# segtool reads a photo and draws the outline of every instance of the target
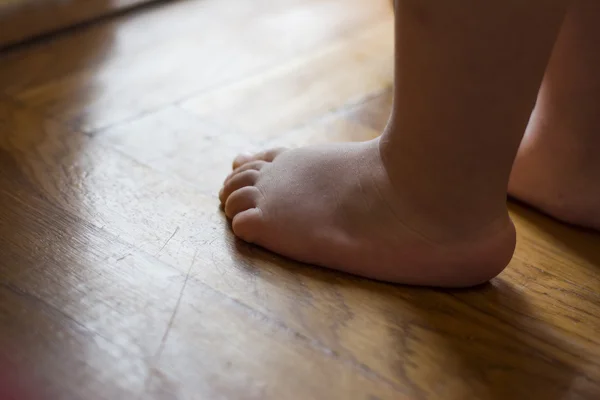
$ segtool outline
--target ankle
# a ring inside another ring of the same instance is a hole
[[[506,205],[506,184],[498,183],[496,189],[487,181],[484,186],[475,184],[465,176],[456,176],[450,179],[440,171],[436,171],[431,164],[435,164],[435,160],[427,160],[422,157],[416,157],[405,152],[398,140],[390,140],[391,135],[399,135],[386,130],[379,141],[379,150],[382,162],[404,215],[405,222],[417,229],[425,236],[435,241],[460,240],[469,240],[484,233],[490,234],[500,229],[508,229],[512,226]],[[429,157],[435,158],[434,150]]]

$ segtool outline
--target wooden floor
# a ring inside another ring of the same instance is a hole
[[[267,146],[370,139],[384,126],[391,105],[393,18],[388,0],[192,0],[167,2],[0,53],[0,357],[5,367],[35,399],[441,399],[600,399],[600,235],[564,226],[522,206],[510,205],[520,236],[515,258],[503,274],[484,287],[460,291],[442,291],[385,285],[295,263],[235,240],[218,205],[217,191],[235,153]]]

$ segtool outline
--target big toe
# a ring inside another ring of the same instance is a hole
[[[265,230],[265,225],[261,209],[257,207],[251,208],[237,214],[232,221],[232,229],[234,234],[239,238],[250,243],[260,244],[261,236],[264,236]]]
[[[264,228],[262,212],[259,204],[262,198],[261,191],[253,184],[259,179],[259,171],[255,169],[247,169],[233,175],[231,178],[227,179],[224,186],[219,195],[226,215],[232,222],[232,228],[235,235],[246,242],[255,243]]]
[[[233,162],[233,169],[236,169],[245,164],[250,162],[257,161],[261,161],[272,162],[276,157],[288,149],[286,148],[275,148],[263,151],[253,154],[241,154],[236,157]]]

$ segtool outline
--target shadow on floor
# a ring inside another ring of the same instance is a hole
[[[550,321],[537,318],[526,288],[514,284],[502,276],[485,285],[467,290],[439,290],[398,286],[374,282],[296,263],[243,243],[235,241],[236,260],[257,279],[272,280],[273,285],[289,281],[287,301],[291,304],[286,306],[297,311],[294,321],[333,318],[326,326],[313,321],[306,325],[310,335],[335,350],[343,360],[347,358],[366,366],[412,399],[469,399],[492,400],[519,399],[600,399],[600,382],[590,375],[590,358],[564,340],[569,337]],[[370,348],[353,348],[352,337],[368,336],[371,332],[375,338],[385,338],[385,349],[377,348],[377,342]],[[348,332],[353,329],[352,318],[364,318],[363,312],[368,312],[373,320],[372,331]],[[344,304],[335,306],[335,313],[331,313],[322,299],[338,298]],[[362,359],[372,359],[376,350],[382,358],[372,365]],[[349,303],[358,292],[365,304]],[[315,293],[315,286],[330,291],[332,295]],[[301,303],[310,304],[305,311]],[[339,337],[343,329],[344,340]]]

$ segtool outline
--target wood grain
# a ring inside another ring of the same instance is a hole
[[[193,0],[167,3],[0,54],[0,371],[5,363],[34,399],[428,399],[600,399],[600,235],[559,224],[518,204],[509,206],[519,232],[519,246],[510,267],[487,286],[464,291],[443,291],[395,286],[364,280],[292,262],[236,240],[218,206],[217,191],[235,153],[260,147],[371,139],[384,128],[391,105],[392,15],[387,0],[368,2],[360,0],[282,1]]]
[[[90,133],[150,113],[170,104],[281,65],[304,54],[309,54],[366,26],[372,26],[384,16],[389,21],[389,7],[379,2],[367,7],[362,0],[351,0],[344,3],[336,0],[288,0],[281,2],[266,0],[242,0],[233,5],[228,1],[184,1],[166,4],[104,24],[87,27],[73,35],[55,40],[43,48],[33,47],[11,53],[0,64],[0,87],[5,86],[7,93],[24,103]]]

